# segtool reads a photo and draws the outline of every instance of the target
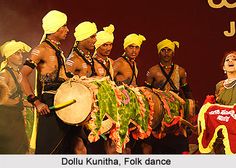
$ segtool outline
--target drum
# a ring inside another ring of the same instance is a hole
[[[56,111],[57,116],[64,122],[68,124],[75,125],[77,125],[84,121],[89,115],[92,109],[93,101],[94,103],[93,95],[89,88],[83,84],[79,78],[72,78],[62,84],[58,89],[55,95],[54,101],[54,105],[63,104],[63,103],[74,99],[76,102],[70,105],[63,108],[61,108],[57,110]]]
[[[60,109],[56,110],[56,113],[61,120],[68,124],[76,125],[85,123],[86,127],[91,131],[87,139],[91,142],[96,142],[104,133],[109,134],[109,136],[115,143],[117,152],[121,153],[129,141],[130,133],[136,139],[144,139],[150,136],[153,128],[156,128],[163,123],[171,126],[178,123],[180,117],[183,117],[181,112],[178,110],[182,110],[182,106],[179,99],[176,98],[170,93],[154,90],[144,87],[136,87],[124,85],[118,86],[107,77],[94,77],[90,78],[74,76],[74,77],[65,82],[59,87],[55,96],[54,105],[62,104],[66,102],[74,99],[76,102]],[[154,129],[159,134],[161,130]],[[174,116],[178,116],[177,120]],[[133,126],[130,128],[131,122]]]
[[[186,99],[185,101],[184,108],[185,118],[189,120],[192,120],[190,119],[196,115],[196,114],[195,110],[196,112],[196,104],[194,100],[192,99]]]
[[[99,88],[101,89],[102,82],[106,81],[106,78],[96,77],[89,78],[83,77],[79,78],[78,76],[74,76],[74,77],[63,83],[58,89],[55,96],[54,101],[54,106],[62,104],[71,100],[75,100],[76,102],[62,108],[57,109],[56,112],[57,116],[64,122],[70,125],[85,125],[91,130],[94,128],[90,125],[88,125],[89,121],[93,121],[91,115],[92,114],[99,114],[100,118],[97,122],[99,126],[99,133],[102,134],[108,132],[111,128],[113,124],[112,120],[108,118],[105,120],[105,112],[101,113],[101,108],[99,112],[98,105],[98,99],[100,99],[100,104],[101,104],[103,97],[98,98],[98,92]],[[112,110],[109,111],[112,112]]]

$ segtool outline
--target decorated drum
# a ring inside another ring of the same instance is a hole
[[[56,113],[61,120],[69,124],[80,124],[86,121],[85,124],[90,131],[88,138],[89,142],[96,142],[103,133],[109,134],[109,136],[115,143],[117,152],[121,153],[129,141],[129,136],[132,135],[134,139],[144,139],[148,137],[152,134],[158,138],[162,137],[166,127],[168,127],[179,124],[180,119],[184,117],[183,100],[170,92],[166,92],[154,89],[150,89],[145,87],[136,87],[125,85],[118,86],[107,77],[94,77],[90,78],[74,76],[74,77],[63,83],[56,92],[54,104],[56,105],[72,99],[76,99],[76,102],[63,108],[56,110]]]

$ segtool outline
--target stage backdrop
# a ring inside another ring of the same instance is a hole
[[[166,38],[180,42],[180,48],[176,50],[174,62],[184,67],[188,73],[189,83],[192,89],[194,95],[201,105],[206,95],[214,93],[215,85],[218,81],[225,78],[220,64],[224,52],[231,50],[236,50],[235,26],[236,16],[236,0],[182,0],[178,1],[174,0],[148,0],[144,1],[110,0],[89,1],[81,0],[1,0],[0,9],[0,44],[8,40],[14,39],[24,41],[33,47],[38,44],[42,36],[43,32],[41,24],[42,17],[50,10],[55,9],[65,12],[68,16],[68,27],[70,30],[67,40],[64,41],[62,47],[67,56],[74,42],[74,28],[81,22],[88,20],[96,23],[99,30],[111,23],[115,26],[115,40],[111,58],[115,59],[123,53],[123,40],[125,36],[131,33],[135,33],[144,35],[148,41],[143,43],[140,56],[137,59],[139,70],[139,81],[141,85],[144,83],[146,71],[152,66],[156,64],[158,59],[156,44],[160,41]]]

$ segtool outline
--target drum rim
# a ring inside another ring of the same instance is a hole
[[[69,80],[65,82],[61,84],[61,85],[58,89],[55,95],[54,101],[54,105],[57,100],[57,96],[60,92],[63,93],[63,91],[60,91],[62,90],[64,86],[68,84],[68,83],[72,85],[71,83],[76,83],[80,85],[82,87],[87,89],[88,93],[90,93],[90,97],[89,95],[91,102],[90,100],[91,104],[89,112],[83,113],[84,114],[88,114],[83,116],[85,117],[81,117],[81,118],[78,122],[78,118],[75,120],[71,121],[67,119],[64,118],[66,117],[62,117],[64,116],[59,113],[63,113],[59,110],[57,110],[55,111],[57,116],[65,123],[69,125],[79,125],[83,124],[87,119],[88,121],[88,119],[91,114],[92,109],[93,111],[93,104],[94,102],[93,97],[93,93],[91,93],[91,89],[86,86],[82,83],[81,84],[80,80],[76,81],[78,80]],[[89,100],[85,101],[88,102],[89,102]],[[61,88],[61,90],[59,89]]]

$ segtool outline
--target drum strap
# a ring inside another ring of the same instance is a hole
[[[56,81],[58,81],[59,77],[60,69],[63,65],[65,71],[65,66],[63,58],[61,55],[62,53],[61,49],[60,49],[54,45],[53,45],[49,39],[45,39],[44,43],[45,41],[51,48],[55,50],[57,58],[58,64],[58,70],[56,78]],[[65,73],[66,75],[66,72]]]
[[[162,72],[166,79],[165,83],[164,83],[160,89],[163,90],[164,90],[164,86],[165,87],[167,83],[169,83],[171,87],[172,87],[174,92],[178,93],[179,91],[178,90],[171,79],[171,75],[173,74],[174,68],[174,64],[172,64],[170,72],[167,74],[163,67],[162,67],[160,63],[159,64],[160,68]]]
[[[95,71],[94,65],[94,61],[92,57],[91,60],[91,62],[87,60],[84,54],[85,53],[80,52],[77,47],[74,47],[73,49],[77,54],[77,55],[81,57],[87,65],[90,65],[92,72],[91,76],[89,77],[94,76],[96,76],[97,75]]]
[[[110,61],[108,61],[108,67],[107,67],[95,57],[94,59],[106,70],[106,73],[110,78],[112,81],[112,77],[109,70],[110,70]]]
[[[130,62],[129,62],[127,57],[125,56],[123,57],[122,57],[129,65],[132,71],[132,77],[128,85],[131,85],[132,82],[135,77],[136,83],[137,86],[137,77],[135,71],[135,65],[134,61],[132,66]]]
[[[22,99],[22,92],[21,87],[18,81],[17,81],[16,77],[13,72],[11,68],[7,66],[3,69],[6,69],[10,74],[14,80],[17,90],[9,97],[13,99],[16,98],[19,94]]]

